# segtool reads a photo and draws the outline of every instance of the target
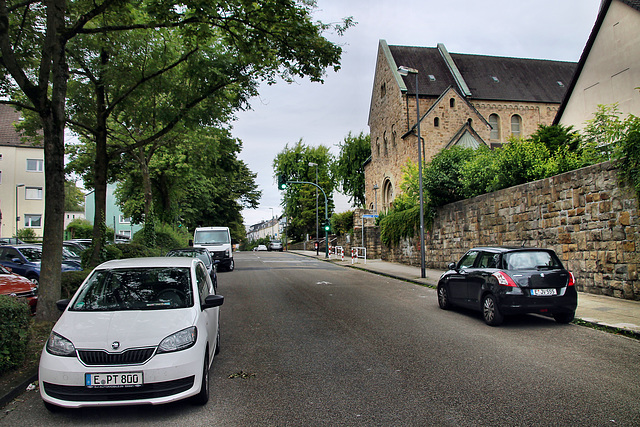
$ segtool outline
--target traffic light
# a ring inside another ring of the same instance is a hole
[[[323,225],[325,231],[329,232],[331,228],[330,224],[330,220],[326,220]]]
[[[286,190],[287,186],[287,179],[285,175],[278,175],[278,189],[281,190]]]

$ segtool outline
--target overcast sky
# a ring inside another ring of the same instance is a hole
[[[251,101],[252,110],[239,113],[233,127],[233,135],[243,141],[243,151],[240,156],[257,175],[257,183],[262,193],[260,208],[253,210],[243,210],[245,225],[258,223],[282,212],[281,197],[273,177],[272,161],[287,144],[292,145],[301,139],[309,146],[323,145],[331,147],[334,154],[338,154],[337,144],[349,133],[370,132],[367,124],[379,39],[385,39],[389,45],[403,45],[433,47],[442,42],[450,53],[457,53],[571,61],[578,61],[597,17],[600,0],[448,0],[409,0],[401,1],[379,0],[318,0],[318,10],[313,17],[324,22],[338,22],[343,17],[352,16],[358,24],[343,35],[327,34],[326,38],[343,46],[341,69],[336,73],[329,71],[323,84],[302,80],[290,85],[283,82],[260,88],[260,96]],[[350,208],[345,197],[335,197],[337,212]]]

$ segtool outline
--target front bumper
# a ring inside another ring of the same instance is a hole
[[[61,407],[74,408],[89,406],[130,405],[145,404],[163,404],[183,399],[197,394],[200,390],[202,378],[205,348],[201,345],[196,345],[189,349],[171,353],[157,354],[142,365],[87,366],[81,363],[77,357],[64,357],[52,355],[43,348],[39,369],[40,394],[44,401]],[[124,373],[126,372],[142,372],[144,384],[136,387],[93,388],[85,386],[85,373]]]

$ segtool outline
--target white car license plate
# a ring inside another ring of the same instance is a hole
[[[85,373],[85,386],[90,387],[134,387],[143,385],[143,372],[122,372],[120,373]]]
[[[531,289],[531,295],[536,296],[553,296],[557,295],[557,290],[554,288],[550,288],[546,289]]]

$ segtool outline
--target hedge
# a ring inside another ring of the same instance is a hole
[[[31,314],[30,309],[26,301],[10,296],[4,295],[0,295],[0,374],[18,366],[24,361],[28,338],[29,325],[31,321]]]

